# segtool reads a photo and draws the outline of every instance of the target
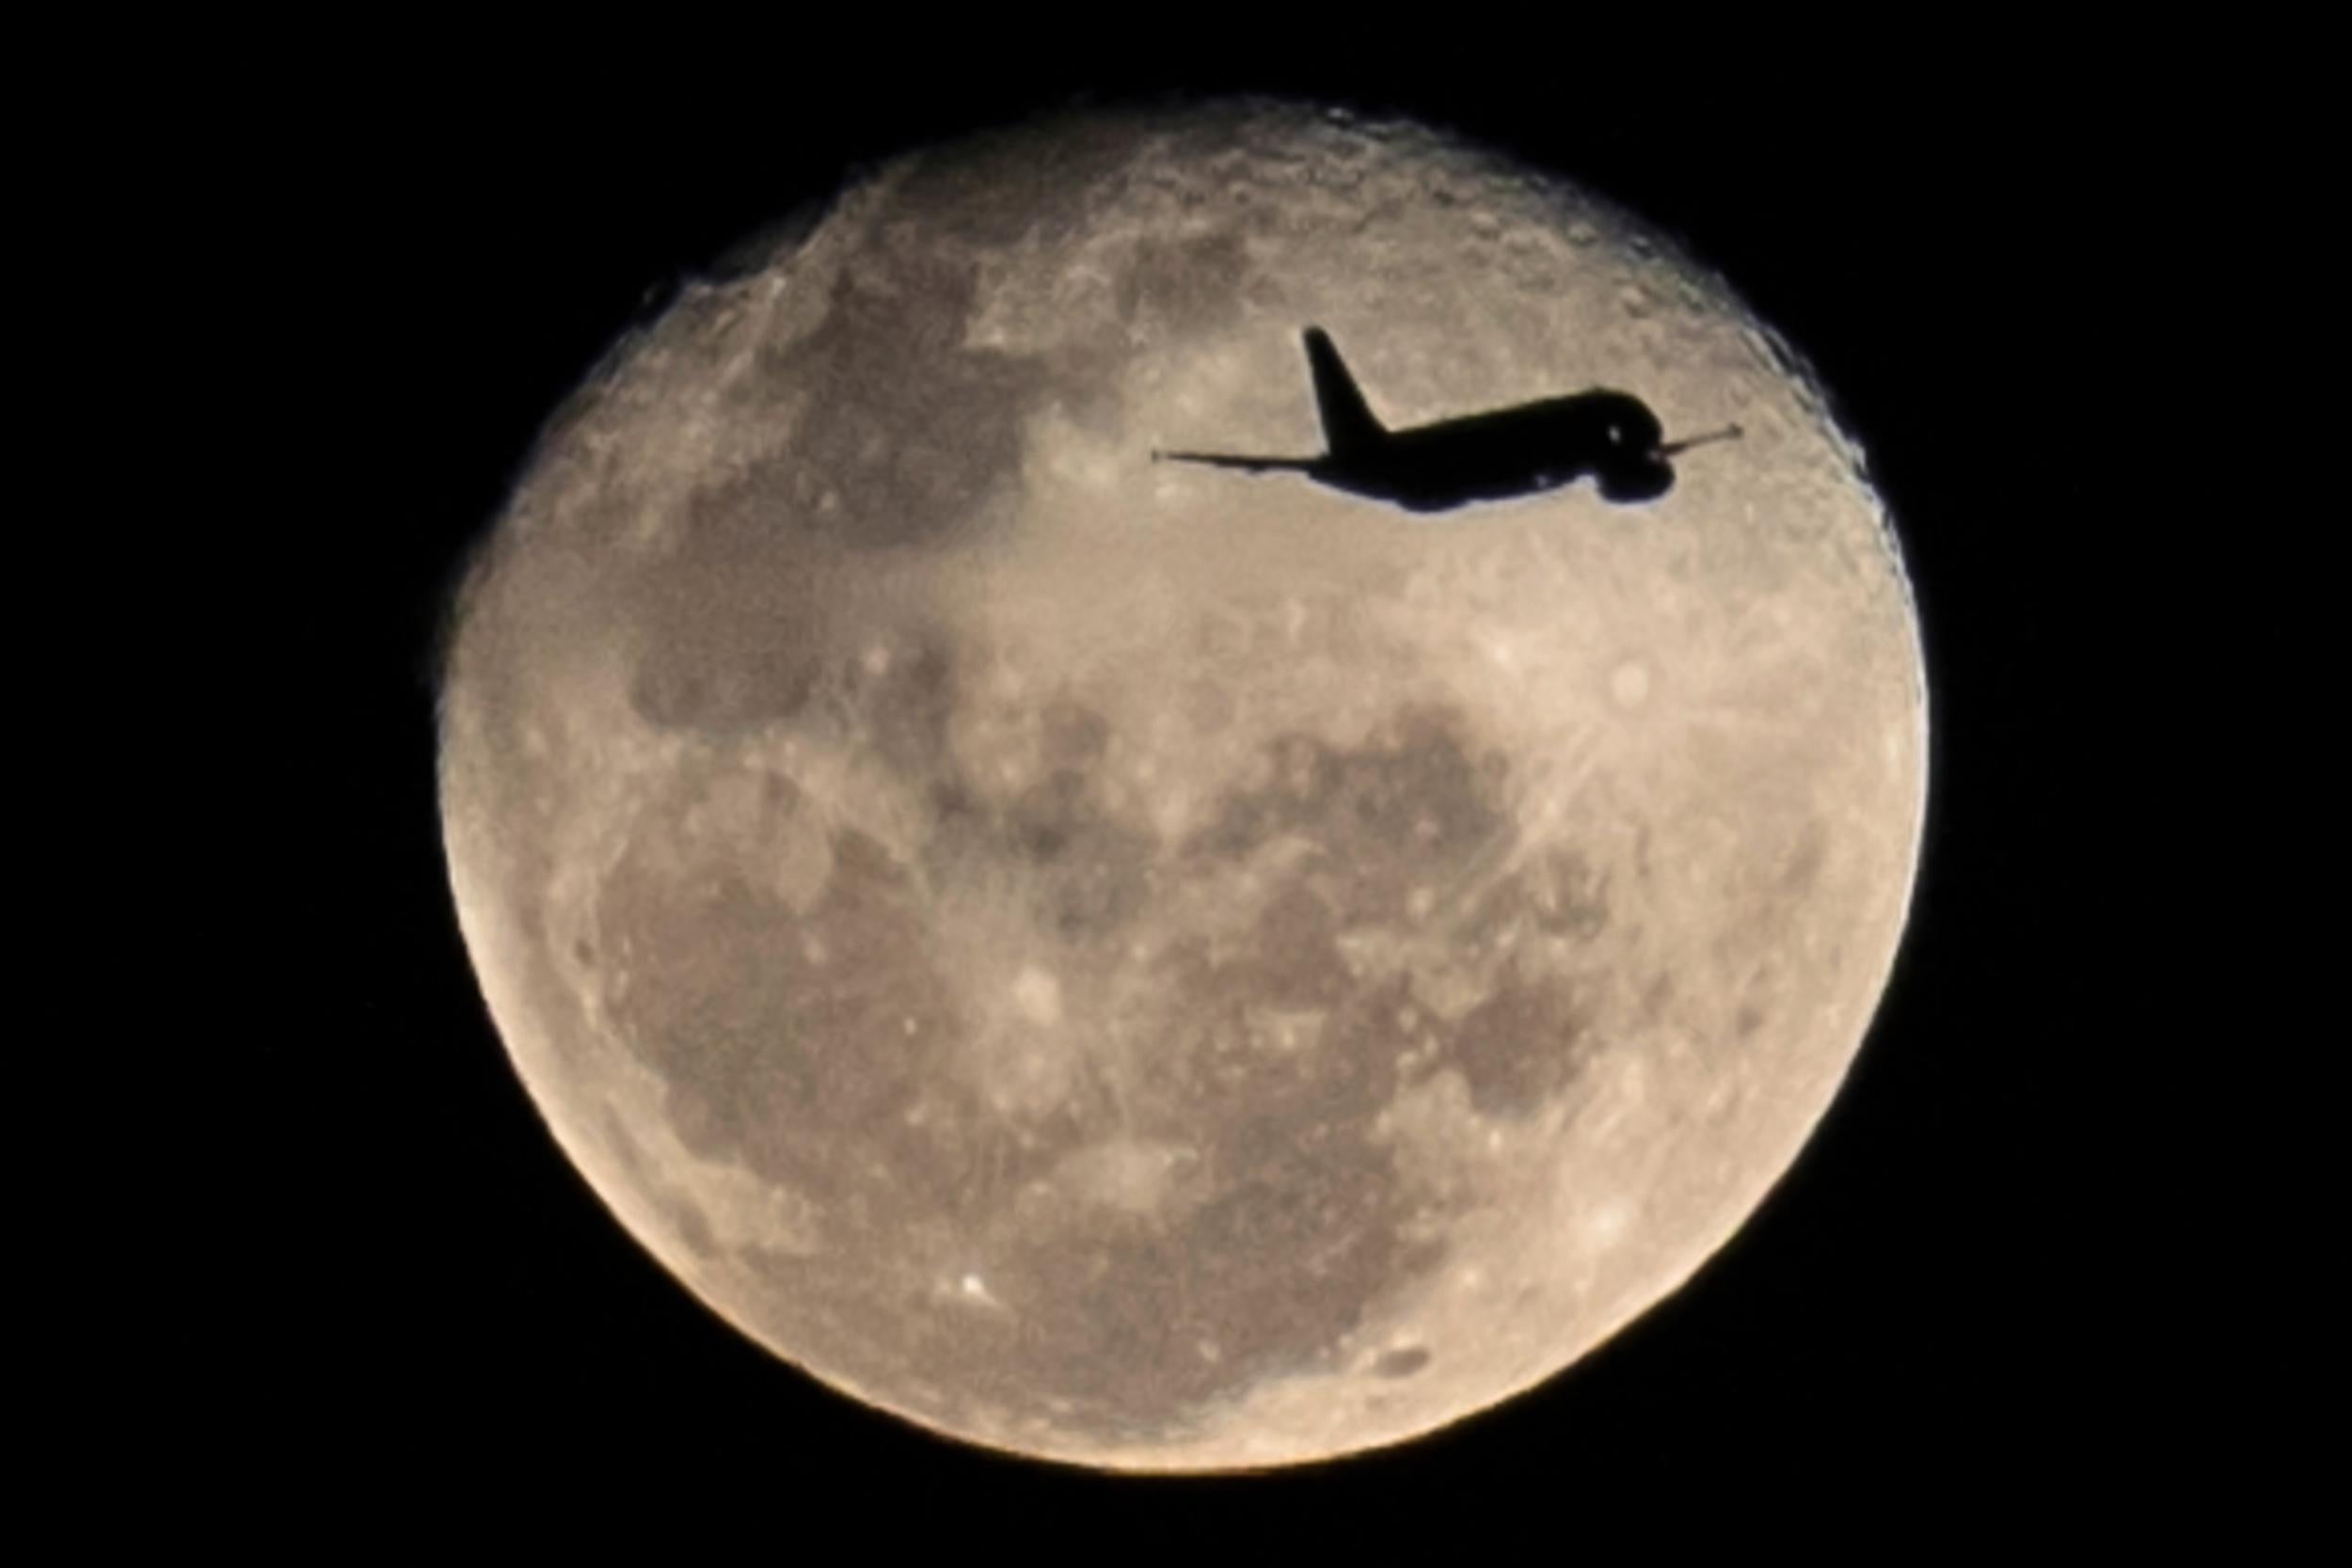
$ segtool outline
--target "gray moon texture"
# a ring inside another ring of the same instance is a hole
[[[1839,1089],[1883,990],[1909,906],[1923,816],[1927,722],[1917,624],[1889,518],[1803,369],[1726,287],[1610,206],[1439,133],[1274,103],[1082,117],[901,158],[756,246],[620,343],[552,420],[456,596],[441,677],[440,787],[448,863],[465,939],[501,1039],[556,1139],[630,1234],[728,1323],[841,1394],[975,1444],[1104,1469],[1277,1467],[1402,1441],[1491,1406],[1571,1365],[1692,1275],[1783,1177]],[[1642,396],[1675,436],[1738,421],[1745,436],[1690,451],[1655,504],[1613,507],[1582,486],[1422,517],[1299,481],[1153,464],[1155,447],[1311,453],[1321,445],[1299,330],[1327,328],[1391,428],[1605,385]]]

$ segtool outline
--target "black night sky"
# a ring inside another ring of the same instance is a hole
[[[139,1454],[159,1471],[364,1516],[434,1510],[463,1495],[571,1517],[638,1487],[664,1513],[719,1513],[789,1554],[797,1517],[855,1507],[882,1542],[952,1519],[983,1552],[1035,1530],[1107,1552],[1126,1530],[1209,1547],[1263,1524],[1349,1517],[1402,1553],[1457,1533],[1568,1555],[1595,1516],[1799,1540],[1835,1521],[1864,1548],[1910,1541],[1921,1522],[2066,1505],[2136,1419],[2085,1206],[2094,1175],[2063,1103],[2084,1074],[2061,879],[2087,787],[2050,758],[2081,749],[2083,524],[2102,510],[2099,472],[2080,453],[2109,438],[2088,372],[2125,333],[2091,260],[2122,214],[2109,171],[2134,145],[2131,116],[2077,71],[2019,64],[1933,88],[1910,58],[1864,82],[1787,79],[1702,92],[1652,50],[1641,79],[1593,90],[1542,51],[1501,71],[1439,47],[1351,67],[1343,51],[1021,66],[762,72],[667,45],[542,71],[405,69],[362,82],[327,69],[237,109],[242,167],[273,210],[249,266],[298,279],[304,358],[278,393],[318,476],[297,561],[300,659],[275,689],[305,712],[305,775],[287,801],[298,895],[274,906],[306,955],[298,990],[238,1055],[231,1088],[246,1131],[206,1171],[207,1219],[190,1252],[212,1307],[144,1338]],[[1284,89],[1430,118],[1581,180],[1680,236],[1809,357],[1870,458],[1915,574],[1932,680],[1934,768],[1925,866],[1904,954],[1852,1078],[1796,1170],[1698,1278],[1569,1375],[1420,1445],[1310,1472],[1173,1483],[1115,1481],[971,1450],[858,1409],[734,1334],[675,1285],[607,1215],[543,1131],[487,1021],[453,919],[435,819],[430,650],[443,590],[462,546],[493,516],[542,420],[639,310],[761,222],[830,189],[844,165],[1088,93],[1102,101],[1167,89]],[[101,1454],[121,1435],[96,1415],[76,1440]]]

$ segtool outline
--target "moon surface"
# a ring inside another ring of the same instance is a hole
[[[1927,724],[1916,621],[1888,518],[1803,370],[1725,287],[1626,215],[1543,175],[1420,127],[1248,103],[1069,119],[904,157],[759,245],[620,343],[552,422],[458,594],[442,676],[440,784],[448,862],[465,938],[502,1040],[557,1140],[628,1230],[711,1308],[845,1395],[972,1443],[1107,1469],[1191,1470],[1285,1465],[1404,1440],[1481,1410],[1565,1369],[1684,1280],[1734,1232],[1793,1160],[1844,1079],[1891,969],[1919,850]],[[1421,517],[1298,481],[1152,464],[1155,447],[1311,453],[1321,446],[1299,330],[1326,326],[1391,429],[1603,385],[1641,396],[1676,436],[1737,420],[1745,437],[1692,451],[1654,505],[1610,506],[1590,486]]]

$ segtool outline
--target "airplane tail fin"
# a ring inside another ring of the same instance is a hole
[[[1381,441],[1387,434],[1372,411],[1328,335],[1317,326],[1305,329],[1303,340],[1312,376],[1315,396],[1328,451],[1333,457],[1343,459]]]

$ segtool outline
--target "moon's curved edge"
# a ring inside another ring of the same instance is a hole
[[[984,1433],[946,1427],[836,1372],[817,1373],[728,1309],[700,1281],[683,1276],[649,1240],[659,1231],[622,1183],[588,1178],[606,1163],[584,1137],[566,1128],[497,1021],[504,1017],[536,1027],[536,1010],[518,987],[501,984],[493,975],[517,973],[504,964],[473,965],[495,1027],[538,1116],[584,1183],[652,1260],[684,1284],[706,1309],[802,1375],[955,1444],[1021,1460],[1096,1471],[1200,1475],[1265,1473],[1324,1459],[1378,1452],[1459,1425],[1550,1383],[1601,1348],[1706,1269],[1786,1180],[1849,1078],[1885,993],[1918,888],[1936,754],[1932,749],[1929,676],[1917,597],[1894,519],[1870,476],[1866,453],[1843,425],[1808,358],[1758,316],[1729,284],[1669,234],[1590,190],[1550,181],[1582,208],[1608,213],[1629,236],[1644,236],[1689,278],[1719,293],[1728,312],[1761,337],[1809,406],[1819,428],[1841,451],[1877,522],[1879,541],[1902,598],[1913,655],[1912,680],[1918,763],[1899,911],[1876,968],[1877,999],[1827,1087],[1823,1105],[1749,1207],[1718,1227],[1720,1234],[1660,1274],[1661,1288],[1594,1335],[1568,1364],[1530,1375],[1483,1406],[1368,1438],[1330,1454],[1293,1453],[1259,1461],[1187,1461],[1174,1457],[1186,1444],[1128,1451],[1094,1449],[1037,1438],[1038,1447],[1017,1448]],[[674,297],[657,316],[631,319],[596,357],[573,392],[546,419],[517,466],[492,519],[503,517],[521,484],[678,302]],[[456,830],[450,800],[450,754],[443,745],[437,781],[453,902],[470,949],[509,952],[511,934],[495,930],[497,900],[469,894],[461,857],[446,840]],[[437,725],[446,740],[446,709],[440,700],[453,629],[463,622],[471,590],[493,570],[506,535],[495,527],[486,530],[453,572],[433,649]],[[1297,102],[1256,97],[1228,102],[1252,108],[1297,108]],[[907,152],[860,185],[863,191],[924,153]],[[1445,132],[1440,138],[1459,150],[1486,150],[1475,137]],[[788,233],[771,243],[765,264],[805,235]],[[1425,123],[1365,119],[1363,123],[1390,124],[1424,135],[1436,134]],[[692,278],[683,286],[691,293],[723,285]]]

